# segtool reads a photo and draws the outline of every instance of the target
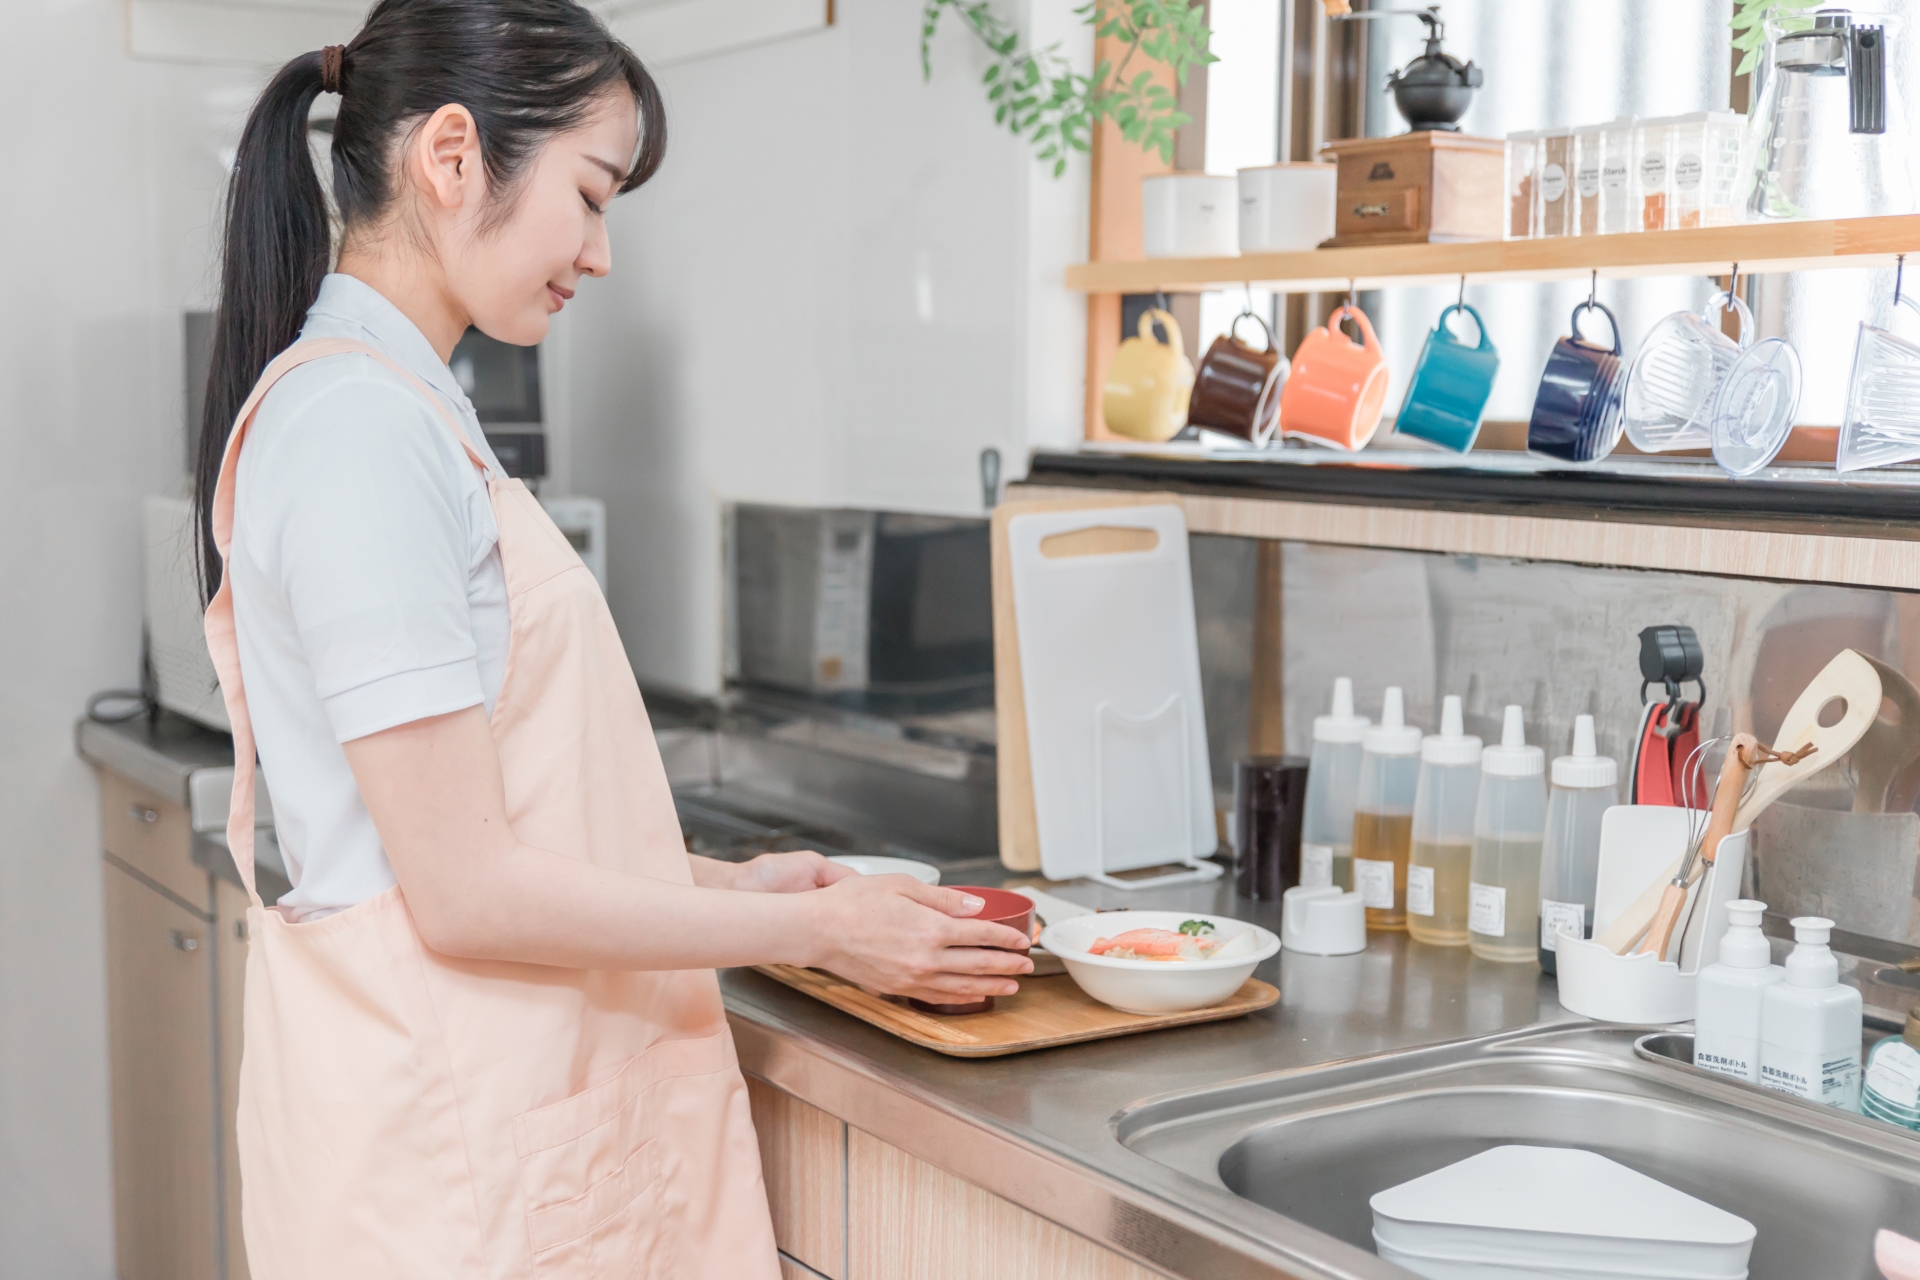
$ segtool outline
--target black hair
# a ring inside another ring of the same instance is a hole
[[[207,599],[216,591],[222,566],[211,533],[211,505],[226,442],[241,407],[267,363],[295,341],[330,263],[331,219],[308,144],[310,110],[329,73],[341,100],[331,136],[332,184],[343,236],[379,222],[395,197],[394,164],[404,135],[446,104],[462,104],[475,119],[487,179],[498,202],[492,216],[505,216],[518,180],[547,138],[585,122],[607,93],[624,88],[638,106],[640,145],[619,191],[631,191],[652,176],[664,158],[666,135],[661,95],[637,56],[576,0],[378,0],[358,33],[323,71],[322,51],[297,56],[277,72],[247,117],[227,193],[221,282],[198,446],[195,497],[202,590]]]

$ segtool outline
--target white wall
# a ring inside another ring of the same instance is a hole
[[[0,510],[0,802],[0,1275],[13,1280],[104,1278],[113,1274],[97,808],[94,778],[72,749],[72,728],[89,692],[136,681],[141,609],[139,497],[159,490],[182,469],[179,309],[204,294],[207,229],[223,176],[217,152],[252,93],[249,74],[138,63],[126,57],[122,0],[11,0],[6,6],[9,58],[0,82],[0,175],[0,299],[0,456],[5,458],[7,497]]]
[[[651,184],[614,207],[614,274],[581,290],[565,337],[571,374],[569,472],[556,482],[609,504],[609,596],[641,679],[704,692],[719,688],[721,653],[721,503],[744,500],[974,514],[981,513],[980,450],[998,447],[1009,475],[1021,474],[1029,447],[1080,437],[1085,301],[1061,285],[1065,265],[1085,256],[1085,165],[1056,181],[993,121],[978,78],[986,64],[975,39],[951,21],[935,41],[933,82],[923,84],[918,56],[920,6],[895,0],[843,0],[830,30],[661,69],[671,135],[667,164]],[[1061,40],[1084,66],[1091,40],[1072,18],[1070,0],[1035,0],[1029,26],[1040,44]]]

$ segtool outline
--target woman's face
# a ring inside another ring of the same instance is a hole
[[[476,326],[495,340],[530,346],[546,338],[551,319],[573,295],[581,276],[605,276],[612,265],[605,215],[632,163],[638,141],[637,114],[631,97],[623,90],[608,95],[602,106],[577,128],[552,136],[525,169],[503,220],[484,219],[450,245],[443,245],[449,281]]]

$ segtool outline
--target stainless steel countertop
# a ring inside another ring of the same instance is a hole
[[[1274,1229],[1256,1237],[1196,1210],[1182,1176],[1118,1143],[1112,1117],[1145,1098],[1384,1051],[1578,1019],[1560,1008],[1554,983],[1531,964],[1495,964],[1472,957],[1467,949],[1417,945],[1403,934],[1372,934],[1366,952],[1341,958],[1282,954],[1258,967],[1256,976],[1281,987],[1281,1002],[1245,1018],[998,1058],[961,1060],[918,1048],[749,970],[726,970],[721,979],[745,1069],[917,1156],[1171,1275],[1207,1280],[1229,1277],[1386,1277],[1406,1274],[1382,1262],[1359,1270],[1321,1256],[1329,1239],[1274,1216]],[[1197,910],[1251,920],[1278,931],[1278,904],[1239,900],[1229,880],[1135,894],[1085,882],[1058,885],[972,863],[965,878],[949,869],[945,883],[1029,884],[1089,906]]]

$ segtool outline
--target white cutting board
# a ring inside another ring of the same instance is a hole
[[[1034,513],[1008,522],[1008,543],[1042,872],[1058,881],[1191,860],[1213,853],[1217,843],[1185,522],[1177,505]],[[1152,537],[1145,549],[1078,555],[1056,554],[1073,539],[1047,540],[1095,529],[1144,530]]]

